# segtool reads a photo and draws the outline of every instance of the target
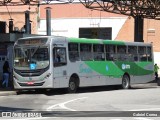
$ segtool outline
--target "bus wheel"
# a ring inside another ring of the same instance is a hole
[[[123,75],[122,82],[122,88],[125,89],[129,89],[130,87],[130,80],[128,75]]]
[[[77,80],[72,77],[71,78],[69,82],[68,91],[70,93],[75,93],[76,92],[78,87]]]
[[[16,94],[19,95],[22,93],[22,90],[16,90]]]

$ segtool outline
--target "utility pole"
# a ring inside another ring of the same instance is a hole
[[[51,8],[50,7],[46,7],[46,23],[47,35],[50,36],[51,36]]]

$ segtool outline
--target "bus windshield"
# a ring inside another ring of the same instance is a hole
[[[46,68],[49,64],[49,57],[48,48],[46,47],[35,46],[35,47],[15,46],[14,53],[14,65],[15,69],[20,70],[34,70]]]

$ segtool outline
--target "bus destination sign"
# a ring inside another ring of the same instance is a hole
[[[45,44],[47,41],[47,39],[22,39],[18,40],[18,43],[17,44],[30,45],[43,44]]]

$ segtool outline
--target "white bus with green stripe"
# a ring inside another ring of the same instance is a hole
[[[14,72],[13,70],[14,85],[15,89],[36,89],[43,88],[47,89],[58,88],[67,88],[69,92],[76,92],[77,88],[82,87],[94,86],[115,85],[121,85],[123,89],[128,89],[133,84],[151,82],[154,78],[154,73],[153,69],[154,65],[152,48],[152,44],[148,43],[132,42],[117,41],[109,40],[89,39],[83,38],[69,38],[57,36],[38,36],[32,37],[22,38],[16,41],[14,47]]]

